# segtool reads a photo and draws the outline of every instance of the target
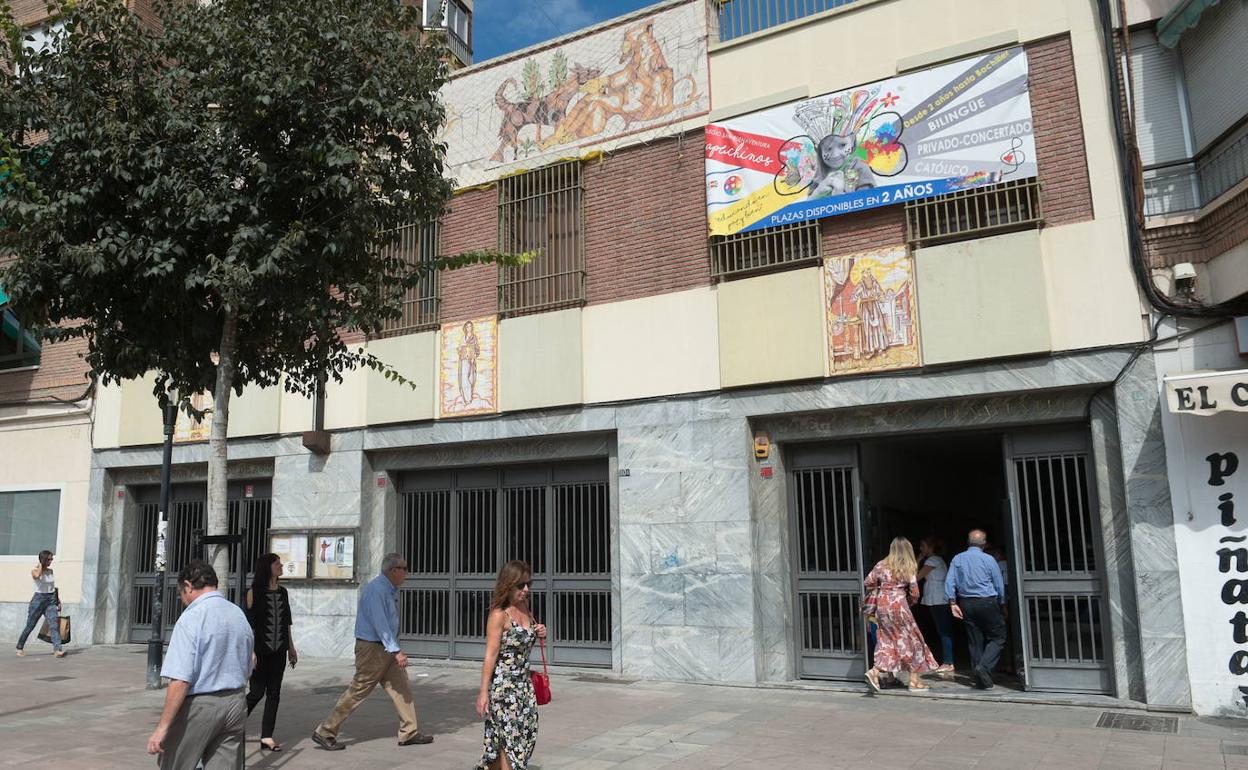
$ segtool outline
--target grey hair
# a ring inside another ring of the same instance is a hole
[[[397,552],[389,552],[383,558],[380,570],[383,574],[405,563],[406,559],[403,555]]]
[[[987,542],[987,538],[986,533],[981,530],[972,530],[968,535],[968,544],[972,546],[984,546]]]

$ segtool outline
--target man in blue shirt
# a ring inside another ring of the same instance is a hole
[[[169,680],[164,708],[158,724],[148,743],[148,752],[159,756],[161,770],[194,770],[202,760],[205,770],[243,769],[244,765],[246,707],[244,689],[252,666],[253,633],[243,611],[217,591],[218,579],[212,565],[193,559],[178,574],[178,596],[186,607],[175,626],[160,675]]]
[[[433,742],[433,737],[419,732],[409,677],[406,672],[407,658],[398,645],[399,621],[397,606],[398,588],[407,576],[407,562],[401,554],[389,553],[384,557],[379,574],[364,586],[359,599],[355,629],[355,676],[327,719],[312,733],[312,740],[323,749],[334,751],[346,748],[336,739],[342,724],[380,683],[394,703],[400,720],[398,742],[400,746],[427,744]]]
[[[993,687],[992,673],[998,663],[1005,644],[1006,632],[1004,609],[1007,600],[1003,577],[996,559],[984,552],[983,548],[987,541],[986,533],[981,530],[972,530],[968,536],[968,549],[953,558],[945,582],[945,590],[954,616],[965,621],[972,666],[972,674],[978,689],[989,689]]]

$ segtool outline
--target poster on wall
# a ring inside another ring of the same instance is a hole
[[[1167,391],[1178,398],[1169,400],[1169,410],[1177,415],[1184,468],[1171,468],[1171,473],[1185,473],[1188,500],[1174,500],[1175,533],[1193,710],[1201,715],[1248,716],[1248,411],[1227,410],[1202,416],[1182,406],[1204,402],[1212,410],[1224,402],[1232,404],[1236,393],[1248,408],[1248,371],[1218,375],[1180,375],[1165,378]]]
[[[340,580],[354,580],[354,535],[346,533],[319,533],[313,537],[312,574],[313,579]]]
[[[190,415],[183,409],[179,408],[175,422],[174,443],[204,441],[209,441],[212,421],[212,412],[207,410],[211,410],[213,404],[211,395],[207,393],[200,393],[190,397],[190,404],[195,410],[203,413],[202,419],[197,419]]]
[[[920,366],[920,357],[912,258],[904,245],[825,259],[824,272],[827,324],[829,375],[885,371]]]
[[[489,316],[466,321],[444,324],[440,335],[441,345],[439,357],[439,409],[441,418],[494,413],[498,411],[498,372],[497,317]]]
[[[270,533],[269,540],[269,551],[277,555],[283,568],[283,577],[287,579],[301,580],[308,578],[308,532],[295,532],[293,533]]]
[[[440,93],[448,115],[444,132],[449,173],[461,186],[485,182],[497,176],[492,170],[521,160],[533,168],[582,147],[661,127],[709,110],[706,9],[702,0],[696,0],[655,13],[624,19],[620,23],[536,52],[474,68],[453,76]]]
[[[1028,82],[1028,62],[1023,48],[1016,47],[707,125],[705,132],[705,176],[709,233],[719,236],[859,211],[991,184],[1034,177],[1037,170]]]

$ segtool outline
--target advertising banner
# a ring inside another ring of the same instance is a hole
[[[706,129],[705,166],[709,234],[725,235],[853,212],[995,183],[1034,177],[1037,173],[1026,56],[1021,46],[708,125]]]

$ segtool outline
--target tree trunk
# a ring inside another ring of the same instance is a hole
[[[229,533],[227,492],[228,486],[227,464],[228,456],[227,437],[230,401],[236,365],[235,356],[237,341],[237,310],[226,310],[219,350],[209,445],[207,509],[206,532],[210,535],[223,535]],[[223,593],[229,585],[229,548],[225,546],[210,546],[205,553],[218,575]]]

